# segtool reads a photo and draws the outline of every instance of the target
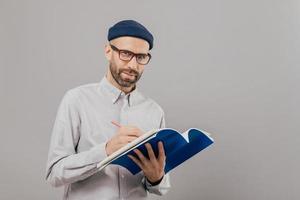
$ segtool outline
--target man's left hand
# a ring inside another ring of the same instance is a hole
[[[157,159],[152,148],[150,144],[148,143],[145,145],[148,152],[149,159],[144,156],[140,150],[136,149],[134,151],[139,159],[131,155],[127,156],[132,159],[142,170],[147,179],[152,183],[159,181],[164,175],[165,160],[166,160],[163,144],[161,141],[158,143],[158,147],[159,153]]]

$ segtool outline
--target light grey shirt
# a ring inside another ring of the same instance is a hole
[[[133,125],[139,127],[144,133],[155,128],[165,128],[165,123],[164,112],[160,106],[153,100],[145,97],[136,89],[130,93],[126,94],[114,86],[105,77],[99,82],[80,86],[67,91],[62,100],[58,109],[56,119],[53,127],[48,157],[46,173],[46,180],[55,187],[64,186],[64,195],[63,199],[74,200],[126,199],[142,199],[146,198],[149,192],[159,195],[165,194],[170,188],[170,183],[169,176],[167,173],[159,185],[153,186],[145,179],[143,172],[133,175],[123,167],[116,165],[110,165],[100,171],[95,165],[106,157],[105,144],[117,131],[118,127],[114,126],[111,121],[117,121],[123,125]]]

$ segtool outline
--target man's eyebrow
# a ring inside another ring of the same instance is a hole
[[[144,53],[140,52],[136,53],[130,50],[126,49],[119,48],[121,49],[119,50],[127,51],[135,54],[142,55],[148,55],[149,53],[150,52]]]
[[[109,43],[109,45],[111,45],[119,49],[120,50],[126,51],[136,54],[138,54],[147,55],[151,53],[149,51],[145,53],[141,52],[136,53],[133,51],[126,48],[120,47],[119,46],[112,43]]]

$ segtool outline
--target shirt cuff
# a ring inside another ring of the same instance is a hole
[[[143,177],[142,182],[145,188],[148,192],[153,194],[160,195],[160,196],[166,194],[169,190],[171,186],[170,185],[169,174],[165,174],[162,179],[158,185],[154,185],[154,186],[150,184],[147,180],[145,176]]]
[[[162,177],[162,178],[155,182],[152,182],[147,179],[147,177],[145,177],[146,181],[147,184],[148,182],[148,185],[153,186],[159,185],[163,179],[164,178],[164,174]]]

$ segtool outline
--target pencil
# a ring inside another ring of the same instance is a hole
[[[121,126],[119,123],[115,121],[111,121],[112,124],[120,128]]]

